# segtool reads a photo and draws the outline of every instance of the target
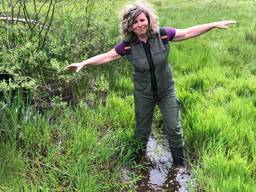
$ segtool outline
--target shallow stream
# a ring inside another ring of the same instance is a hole
[[[141,192],[154,192],[154,191],[158,192],[162,191],[175,192],[185,192],[189,191],[189,186],[194,186],[194,182],[189,169],[185,166],[186,167],[177,167],[173,166],[173,162],[171,153],[169,149],[166,141],[159,141],[152,136],[151,136],[148,141],[146,153],[145,157],[141,157],[142,161],[138,163],[146,163],[145,169],[141,169],[139,173],[143,178],[137,182],[136,191]],[[122,180],[130,180],[128,175],[132,175],[130,170],[122,169],[121,176]]]

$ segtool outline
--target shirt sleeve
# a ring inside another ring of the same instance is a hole
[[[163,28],[166,30],[166,34],[168,37],[169,41],[170,41],[175,37],[176,33],[176,29],[174,28],[168,27]]]
[[[116,53],[122,56],[126,55],[125,54],[125,48],[124,50],[125,46],[124,43],[122,42],[124,41],[120,42],[115,46],[115,49]]]

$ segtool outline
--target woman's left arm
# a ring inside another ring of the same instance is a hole
[[[233,20],[224,20],[226,21],[222,21],[211,23],[206,24],[198,25],[185,29],[176,29],[176,33],[174,39],[173,37],[172,41],[180,41],[185,40],[198,36],[211,30],[216,28],[219,29],[227,29],[229,25],[235,24],[237,22]]]

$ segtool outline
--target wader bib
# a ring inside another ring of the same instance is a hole
[[[168,38],[162,28],[159,34],[155,34],[149,37],[147,43],[143,43],[137,39],[126,43],[124,40],[127,59],[134,65],[134,91],[135,111],[136,123],[135,138],[144,143],[147,143],[150,134],[154,108],[156,104],[158,104],[164,121],[164,128],[169,144],[171,148],[182,148],[184,144],[183,139],[183,134],[180,121],[179,112],[179,103],[176,97],[174,82],[170,68],[168,64],[168,57],[169,51]]]

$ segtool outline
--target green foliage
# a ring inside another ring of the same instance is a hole
[[[24,176],[24,172],[25,168],[23,159],[22,158],[22,154],[18,151],[16,150],[16,146],[13,146],[13,144],[5,144],[1,143],[0,146],[0,161],[1,165],[0,174],[0,181],[1,179],[0,190],[3,191],[11,191],[11,189],[16,189],[20,186],[25,184]]]
[[[117,18],[110,17],[113,13],[111,0],[103,4],[99,2],[89,1],[60,1],[56,3],[53,20],[49,20],[47,13],[48,9],[51,5],[51,1],[45,1],[47,3],[37,2],[35,7],[32,1],[28,1],[15,5],[14,10],[7,6],[1,7],[3,12],[15,17],[18,15],[18,5],[26,5],[27,14],[33,19],[38,19],[38,23],[44,23],[47,18],[45,27],[51,25],[50,29],[34,25],[28,22],[24,26],[20,23],[1,23],[0,36],[1,47],[0,52],[1,57],[0,62],[1,63],[0,74],[9,74],[12,78],[0,84],[0,91],[13,90],[28,90],[33,93],[36,103],[41,106],[43,105],[40,100],[47,102],[54,96],[64,97],[77,102],[77,98],[83,96],[84,92],[78,95],[70,94],[66,90],[70,88],[77,89],[82,83],[89,87],[88,80],[92,81],[97,78],[97,71],[93,70],[87,75],[88,79],[83,80],[84,82],[76,82],[76,76],[69,74],[63,70],[66,65],[73,62],[83,60],[91,56],[109,49],[112,47],[115,40],[112,36],[111,31],[118,31],[117,28],[109,28],[107,25],[117,23]],[[105,20],[100,20],[101,10],[105,10]],[[21,13],[20,18],[27,16]],[[41,41],[45,36],[45,42]]]
[[[212,150],[206,150],[203,156],[203,161],[204,169],[198,169],[196,172],[198,176],[198,183],[205,188],[214,189],[213,191],[253,191],[255,190],[254,181],[250,179],[252,174],[251,171],[251,167],[249,163],[244,159],[245,158],[236,152],[238,151],[230,151],[227,156],[221,149],[214,149],[216,150],[213,155]],[[212,144],[211,147],[215,147]]]

